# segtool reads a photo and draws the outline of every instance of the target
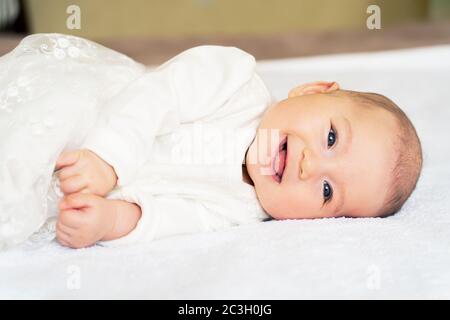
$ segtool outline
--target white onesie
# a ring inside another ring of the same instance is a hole
[[[255,60],[253,56],[235,47],[211,46],[200,46],[184,51],[155,69],[148,70],[133,82],[108,106],[108,110],[90,133],[83,147],[93,151],[114,167],[118,177],[118,186],[107,198],[120,199],[138,204],[143,212],[136,228],[127,235],[119,239],[101,242],[102,245],[112,246],[134,243],[140,243],[178,234],[216,230],[235,225],[259,222],[269,217],[259,204],[254,188],[242,180],[242,165],[246,151],[253,140],[262,114],[273,101],[271,95],[255,70]]]

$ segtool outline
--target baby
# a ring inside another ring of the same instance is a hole
[[[270,219],[294,219],[340,217],[386,217],[398,211],[413,191],[421,171],[422,157],[420,141],[410,120],[394,102],[379,94],[342,90],[336,82],[316,82],[301,85],[290,90],[288,98],[278,102],[274,101],[255,69],[255,59],[250,55],[234,47],[202,46],[187,50],[136,80],[114,102],[89,135],[81,150],[62,152],[56,164],[58,177],[65,196],[60,203],[56,237],[63,246],[81,248],[95,244],[116,245],[143,242],[178,234],[221,229],[225,227]]]

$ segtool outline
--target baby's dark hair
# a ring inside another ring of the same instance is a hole
[[[380,94],[366,92],[346,91],[353,100],[360,104],[377,108],[381,108],[389,112],[394,118],[397,126],[396,139],[393,140],[396,153],[388,191],[382,207],[377,216],[382,217],[388,217],[398,212],[414,190],[420,175],[423,161],[422,150],[420,140],[412,123],[406,114],[392,101],[388,98]]]

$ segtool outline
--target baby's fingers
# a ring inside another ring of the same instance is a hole
[[[66,237],[66,236],[62,234],[58,231],[56,233],[56,238],[59,243],[63,246],[68,247],[70,247],[70,239]]]
[[[75,233],[77,229],[70,227],[62,223],[61,219],[60,222],[59,220],[56,227],[56,231],[61,233],[61,235],[64,235],[67,239],[71,238],[74,233]]]
[[[76,210],[72,210],[61,210],[58,217],[57,230],[59,230],[66,234],[71,236],[75,235],[78,231],[77,230],[81,228],[84,224],[85,220],[83,216],[83,212]]]
[[[101,198],[91,194],[76,193],[67,196],[60,202],[59,206],[60,210],[63,210],[71,208],[80,209],[91,207],[95,205],[97,201],[97,200]]]
[[[66,226],[59,221],[57,224],[56,233],[56,237],[58,241],[61,245],[69,247],[72,239],[73,229],[69,227]]]
[[[73,151],[66,151],[62,153],[61,154],[57,160],[56,163],[55,169],[58,170],[64,167],[72,165],[76,163],[80,158],[81,154],[81,150],[77,150]]]
[[[77,166],[78,165],[73,165],[62,168],[58,171],[57,175],[60,181],[63,181],[71,177],[79,175],[81,171]]]
[[[79,175],[76,175],[61,181],[60,183],[60,187],[61,191],[65,194],[70,194],[79,192],[84,189],[88,186],[88,183],[84,177]]]

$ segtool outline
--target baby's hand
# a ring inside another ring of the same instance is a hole
[[[117,216],[117,212],[115,202],[95,195],[76,193],[63,198],[59,205],[60,211],[58,218],[56,229],[57,240],[64,246],[75,248],[83,248],[93,245],[113,231]]]
[[[60,180],[61,191],[65,194],[80,193],[90,193],[102,196],[107,195],[115,186],[117,182],[117,176],[112,166],[111,166],[93,152],[86,149],[64,152],[59,157],[56,163],[56,169],[59,170],[58,177]]]

